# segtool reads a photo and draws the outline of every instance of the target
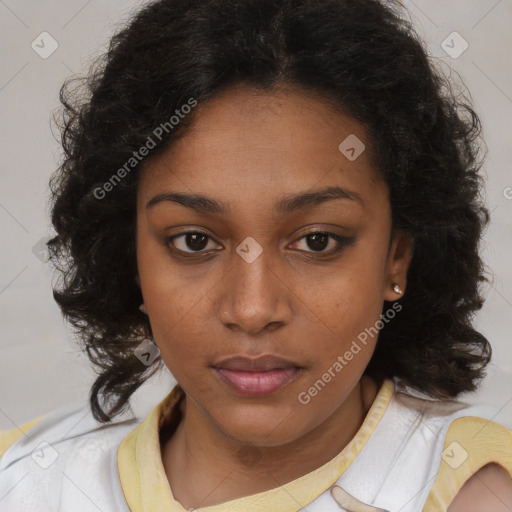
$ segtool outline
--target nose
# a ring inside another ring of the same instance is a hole
[[[272,331],[289,322],[292,314],[290,295],[293,295],[293,283],[286,282],[286,278],[280,275],[278,267],[270,261],[270,251],[264,251],[253,261],[245,259],[235,252],[232,257],[231,268],[220,287],[221,295],[219,302],[219,317],[224,325],[233,330],[239,330],[249,334],[257,334],[263,331]]]

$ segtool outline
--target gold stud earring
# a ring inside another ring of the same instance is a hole
[[[404,292],[402,290],[397,283],[392,283],[392,287],[394,292],[400,295]]]

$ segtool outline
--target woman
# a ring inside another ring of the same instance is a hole
[[[454,401],[459,394],[476,389],[491,355],[489,341],[471,325],[472,316],[483,304],[478,285],[486,279],[477,247],[489,215],[480,198],[478,148],[479,118],[470,105],[459,103],[433,67],[397,2],[330,0],[321,1],[245,0],[160,0],[143,7],[127,27],[113,37],[108,53],[87,81],[91,96],[85,100],[62,87],[64,161],[52,180],[52,221],[57,235],[48,243],[53,259],[66,278],[53,293],[99,373],[90,393],[90,409],[67,407],[31,422],[27,436],[4,434],[8,448],[0,461],[0,489],[9,510],[40,510],[41,502],[62,510],[164,510],[251,511],[502,510],[512,492],[512,431],[492,420],[488,408]],[[146,419],[127,414],[131,394],[164,363],[179,383]]]

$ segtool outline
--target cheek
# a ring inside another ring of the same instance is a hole
[[[329,274],[312,279],[305,274],[302,283],[297,282],[296,290],[301,290],[304,306],[304,315],[310,319],[309,331],[315,340],[314,344],[319,366],[317,372],[331,366],[339,355],[347,354],[348,367],[362,370],[371,357],[378,335],[378,322],[382,313],[385,251],[369,244],[362,244],[334,268],[329,269]]]
[[[188,312],[192,310],[205,294],[201,287],[202,281],[199,276],[195,280],[187,279],[192,273],[183,272],[177,264],[172,259],[164,243],[148,233],[142,232],[137,243],[137,261],[142,293],[147,307],[151,314],[150,318],[155,336],[166,332],[171,333],[179,323],[181,319],[186,318]]]
[[[194,367],[200,367],[203,362],[208,337],[205,330],[201,328],[201,313],[205,298],[197,293],[185,293],[175,284],[165,288],[165,283],[159,281],[157,287],[148,289],[148,297],[145,301],[150,312],[150,322],[154,340],[160,350],[163,359],[172,373],[175,366],[185,365],[190,369]]]
[[[160,351],[163,359],[167,366],[169,362],[169,354],[173,353],[173,358],[180,359],[185,358],[195,346],[188,344],[185,354],[185,344],[188,318],[201,298],[201,294],[197,287],[191,286],[181,282],[180,278],[182,274],[173,266],[165,248],[160,245],[155,239],[145,234],[141,234],[137,246],[137,256],[138,270],[144,302],[150,313],[149,319],[154,340]]]
[[[385,280],[385,250],[379,245],[373,244],[371,240],[366,241],[362,240],[358,246],[353,248],[342,257],[338,263],[322,268],[318,267],[314,272],[307,272],[297,273],[296,290],[304,296],[310,304],[314,304],[316,309],[330,317],[342,319],[346,322],[353,321],[357,323],[357,319],[372,318],[380,313],[383,301],[383,284]]]
[[[164,311],[152,314],[151,324],[153,333],[153,338],[160,352],[161,357],[166,367],[177,381],[190,391],[194,389],[196,393],[207,391],[204,387],[204,374],[208,361],[208,339],[205,333],[198,333],[191,314],[175,318],[175,315],[170,316]],[[169,305],[169,312],[173,306]]]

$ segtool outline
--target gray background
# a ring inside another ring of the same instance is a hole
[[[0,160],[0,227],[2,235],[0,281],[0,429],[11,428],[74,400],[86,398],[95,375],[74,340],[71,329],[65,326],[51,292],[52,270],[36,256],[38,243],[50,234],[47,206],[48,180],[60,157],[57,130],[50,127],[50,116],[58,104],[58,90],[65,79],[75,73],[84,74],[93,58],[105,50],[109,37],[142,2],[114,0],[0,0],[0,37],[2,45],[2,62],[0,70],[1,145]],[[510,169],[512,121],[512,68],[510,64],[512,0],[404,0],[414,22],[442,69],[456,80],[458,72],[465,80],[483,124],[488,153],[484,170],[487,185],[486,200],[492,216],[492,223],[484,237],[484,257],[496,280],[488,288],[486,305],[476,318],[476,325],[492,341],[494,357],[479,392],[462,397],[469,402],[483,401],[491,404],[495,413],[494,420],[512,426],[512,346],[510,338],[512,310],[512,174]],[[165,369],[149,381],[135,394],[134,409],[143,414],[167,394],[174,381]],[[47,32],[59,43],[56,51],[44,60],[30,45],[42,32]],[[441,45],[445,41],[457,51],[461,43],[450,35],[456,30],[470,45],[458,58],[449,57]]]

